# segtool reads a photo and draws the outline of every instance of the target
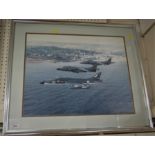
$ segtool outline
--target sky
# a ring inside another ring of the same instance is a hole
[[[98,52],[106,52],[125,51],[124,46],[124,42],[122,37],[113,37],[95,36],[84,36],[66,35],[62,35],[44,34],[27,34],[27,46],[56,46],[64,48],[77,48],[89,50],[94,50]]]

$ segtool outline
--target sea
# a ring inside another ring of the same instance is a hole
[[[127,114],[134,113],[134,104],[132,96],[132,92],[129,75],[128,69],[126,61],[120,61],[114,62],[109,65],[102,65],[98,66],[98,72],[102,72],[101,77],[101,81],[90,85],[90,88],[86,89],[71,89],[71,84],[67,83],[63,84],[54,84],[44,85],[40,84],[41,81],[54,79],[62,77],[83,78],[88,78],[92,77],[96,74],[93,72],[76,73],[58,70],[56,69],[65,66],[89,67],[92,65],[84,64],[80,64],[80,62],[60,62],[54,63],[50,61],[37,61],[35,62],[26,62],[25,77],[24,89],[23,100],[23,116],[27,117],[36,116],[55,116],[86,115],[104,115],[123,114]]]

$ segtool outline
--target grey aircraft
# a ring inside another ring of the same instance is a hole
[[[92,67],[88,67],[86,68],[82,67],[68,66],[64,66],[61,68],[57,68],[57,70],[63,71],[67,71],[76,73],[85,72],[96,72],[97,70],[97,65],[94,64]]]
[[[108,60],[103,61],[89,60],[88,60],[81,62],[81,64],[85,64],[98,65],[110,65],[112,62],[111,63],[112,59],[113,58],[109,57]]]
[[[53,79],[54,80],[41,81],[40,84],[53,84],[51,83],[60,84],[68,83],[75,84],[88,84],[97,82],[101,82],[100,78],[101,76],[101,72],[96,73],[93,77],[87,78],[83,78],[85,79],[81,78],[75,78],[65,77]]]

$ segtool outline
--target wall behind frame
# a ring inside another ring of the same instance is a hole
[[[0,36],[0,121],[1,123],[3,119],[3,115],[4,99],[6,87],[6,79],[7,69],[8,59],[9,43],[11,42],[9,42],[11,26],[11,20],[0,20],[0,26],[1,24],[0,29],[1,27]]]
[[[142,60],[144,67],[145,71],[144,69],[147,84],[149,96],[151,103],[152,111],[154,111],[155,101],[155,73],[154,69],[155,65],[155,27],[146,34],[145,34],[144,38],[141,38],[144,46],[142,51],[141,52]],[[2,121],[4,98],[6,87],[6,80],[7,66],[8,61],[9,41],[10,31],[11,27],[10,26],[11,20],[0,20],[0,122],[2,122]],[[101,20],[100,18],[100,20],[94,19],[96,20],[90,19],[92,20],[88,19],[82,20],[78,19],[80,20],[62,20],[65,21],[70,21],[75,22],[73,21],[80,22],[98,23],[102,23],[107,24],[105,23],[112,24],[125,24],[138,25],[138,20],[126,20],[114,19],[104,20],[106,19]],[[139,26],[138,27],[138,31],[140,31]]]
[[[2,103],[3,102],[1,97],[2,95],[2,90],[1,86],[2,88],[1,84],[2,86],[1,76],[2,72],[1,67],[2,63],[1,60],[2,62],[1,58],[1,54],[2,54],[1,50],[2,40],[1,42],[2,38],[2,31],[1,33],[2,27],[2,20],[0,20],[0,122],[2,122],[2,110],[3,112],[2,108],[3,110],[2,106],[3,108]]]
[[[142,56],[146,57],[144,59],[145,61],[143,62],[147,63],[148,67],[148,79],[150,82],[150,100],[152,108],[152,113],[155,118],[155,25],[153,25],[151,29],[145,34],[143,39],[145,51],[145,55]]]

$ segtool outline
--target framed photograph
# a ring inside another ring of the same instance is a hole
[[[145,81],[140,63],[139,50],[134,27],[128,26],[86,24],[63,22],[43,22],[13,21],[12,38],[12,43],[10,46],[10,60],[8,76],[8,86],[5,103],[5,111],[4,134],[13,134],[17,133],[27,134],[47,132],[54,133],[71,132],[69,133],[84,132],[89,132],[110,131],[140,128],[148,128],[152,125],[147,93],[145,85]]]

